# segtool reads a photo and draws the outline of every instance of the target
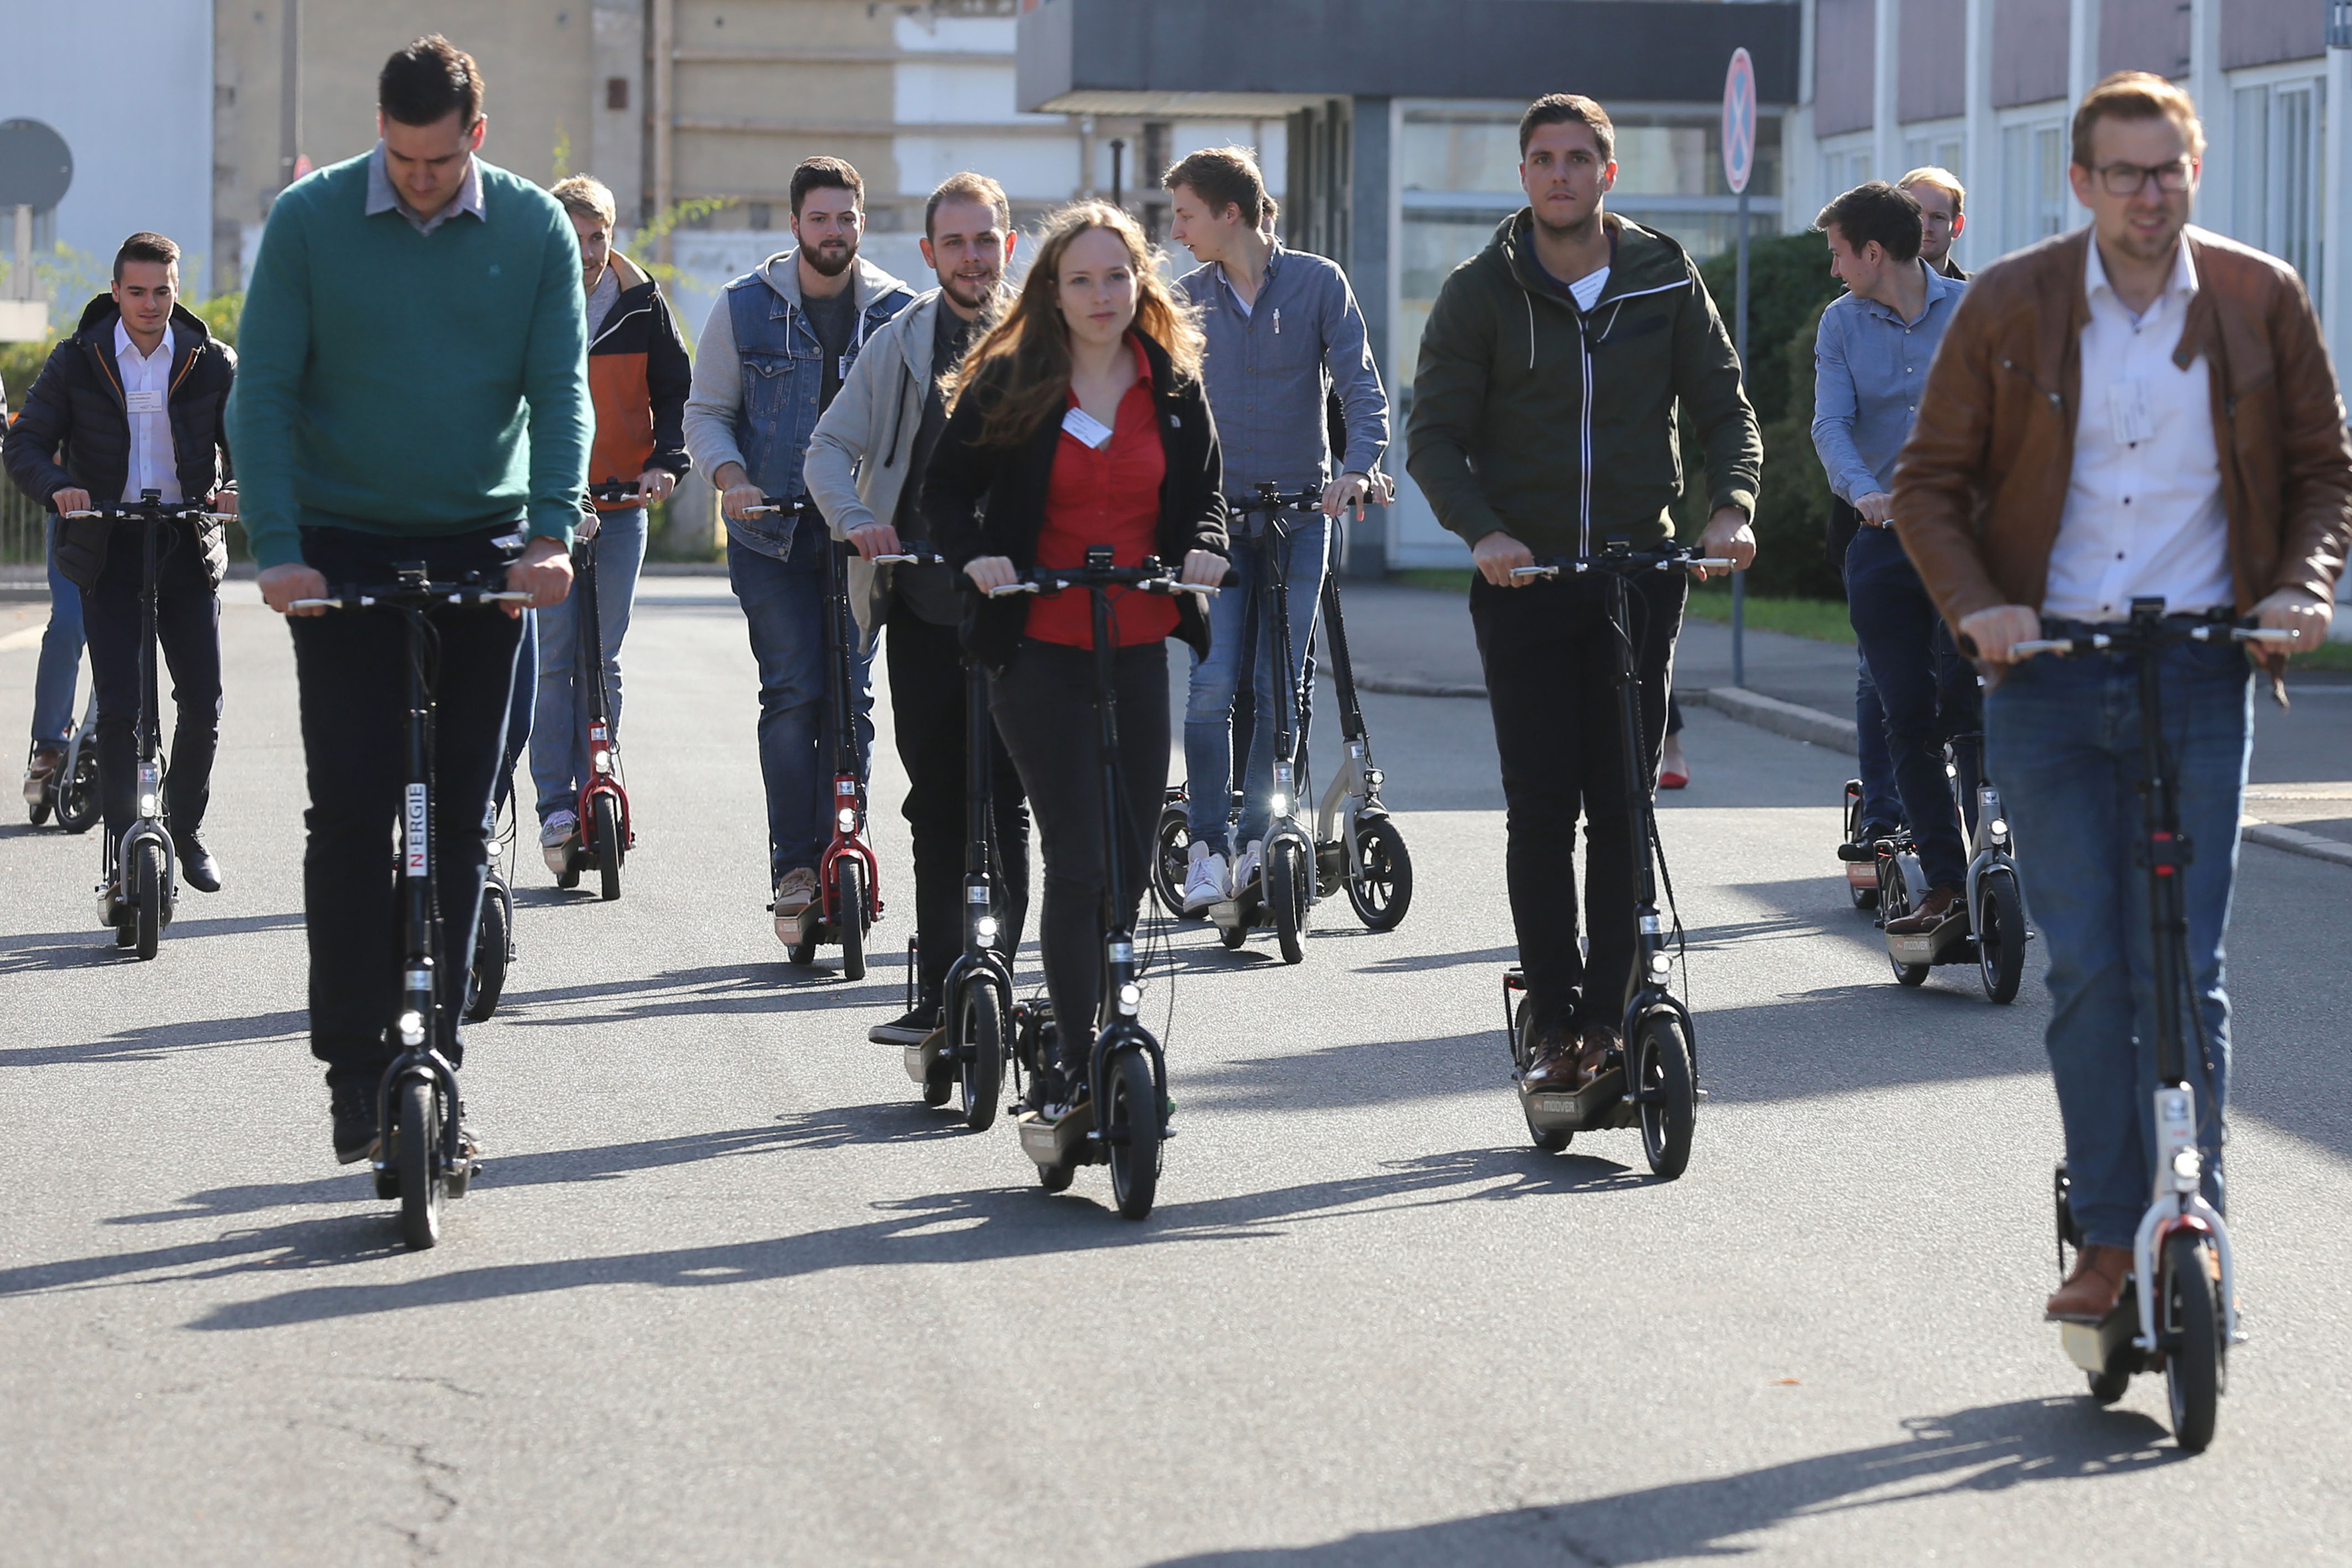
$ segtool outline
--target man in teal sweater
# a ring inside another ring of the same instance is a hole
[[[397,907],[386,846],[402,802],[407,670],[405,626],[392,616],[294,609],[295,602],[392,579],[395,563],[425,563],[434,582],[480,576],[552,606],[569,592],[572,525],[580,518],[592,427],[578,242],[559,203],[527,181],[476,159],[485,129],[480,76],[472,59],[436,34],[394,54],[380,77],[379,143],[373,153],[319,171],[281,193],[269,214],[241,323],[244,371],[227,411],[244,499],[242,512],[267,603],[291,616],[310,795],[305,874],[312,1053],[327,1065],[338,1160],[365,1159],[377,1141],[376,1087],[395,1048],[387,1034],[399,997]],[[438,1047],[453,1065],[488,858],[488,826],[520,637],[519,606],[439,611],[435,704]]]

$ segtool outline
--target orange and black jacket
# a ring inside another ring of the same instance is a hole
[[[7,473],[24,493],[47,507],[59,489],[78,487],[104,500],[122,496],[130,467],[130,427],[112,337],[121,312],[110,294],[100,294],[85,308],[75,332],[54,347],[0,447]],[[234,379],[236,355],[186,307],[174,305],[170,318],[174,347],[166,400],[179,485],[190,501],[208,502],[230,471],[223,410]],[[103,520],[69,520],[58,531],[55,552],[59,572],[80,587],[93,586],[106,563],[111,526]],[[225,525],[206,519],[194,525],[208,577],[216,588],[226,572]]]
[[[614,479],[633,483],[647,468],[660,468],[682,478],[692,467],[683,437],[683,416],[692,372],[680,332],[667,301],[654,280],[617,251],[610,258],[623,291],[602,322],[591,322],[587,370],[595,418],[589,475],[592,484]],[[597,502],[603,510],[639,504],[633,500]]]

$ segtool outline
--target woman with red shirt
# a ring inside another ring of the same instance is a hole
[[[1102,944],[1113,909],[1130,925],[1140,903],[1171,752],[1165,639],[1173,634],[1205,652],[1208,628],[1197,598],[1121,592],[1112,595],[1125,887],[1106,888],[1108,837],[1100,784],[1091,609],[1087,591],[989,600],[984,590],[1015,583],[1032,569],[1086,565],[1089,550],[1108,546],[1116,565],[1179,562],[1185,582],[1214,584],[1227,574],[1221,459],[1200,375],[1202,333],[1161,280],[1158,257],[1129,215],[1102,203],[1078,203],[1052,219],[1022,290],[967,357],[921,495],[933,543],[982,591],[969,603],[962,629],[965,649],[991,671],[991,712],[1029,796],[1045,861],[1040,942],[1064,1070],[1041,1074],[1031,1098],[1038,1107],[1068,1107],[1084,1091],[1086,1058],[1101,1007]]]

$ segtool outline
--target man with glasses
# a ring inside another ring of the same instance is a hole
[[[1947,619],[2000,678],[1987,700],[1988,759],[2034,868],[2033,921],[2047,943],[2053,1012],[2046,1037],[2065,1136],[2074,1215],[2085,1241],[2074,1273],[2045,1305],[2052,1320],[2099,1321],[2119,1300],[2151,1172],[2154,1000],[2147,982],[2149,921],[2139,849],[2141,746],[2134,661],[2109,656],[2011,660],[2015,643],[2125,620],[2136,598],[2160,597],[2171,614],[2245,618],[2293,633],[2297,652],[2323,643],[2351,528],[2352,454],[2336,384],[2304,286],[2285,264],[2189,224],[2204,141],[2191,100],[2167,79],[2132,71],[2108,77],[2074,116],[2071,184],[2092,224],[1999,262],[1976,279],[1952,321],[1899,463],[1894,512],[1897,531]],[[2207,1070],[2200,1089],[2206,1195],[2219,1208],[2230,1036],[2222,957],[2251,732],[2251,672],[2237,645],[2184,644],[2165,654],[2159,678],[2184,832],[2193,848],[2183,878],[2189,974]],[[2263,655],[2275,680],[2285,656]]]

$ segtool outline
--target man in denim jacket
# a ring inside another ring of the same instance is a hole
[[[915,298],[908,285],[856,257],[863,222],[861,177],[843,160],[817,156],[797,167],[791,182],[792,228],[799,245],[726,286],[702,332],[684,426],[689,454],[722,493],[730,582],[746,615],[761,684],[760,752],[768,807],[774,921],[780,940],[792,941],[799,916],[818,891],[816,867],[828,825],[824,610],[831,541],[824,520],[808,500],[802,465],[813,431],[868,338]],[[869,743],[869,656],[860,658],[856,671],[861,749]],[[766,497],[784,504],[780,512],[747,517]]]

